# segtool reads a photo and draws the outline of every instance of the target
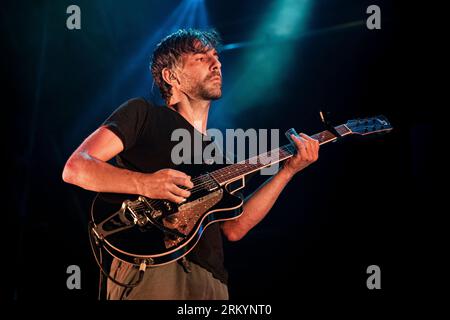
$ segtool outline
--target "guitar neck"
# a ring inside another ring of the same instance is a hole
[[[260,170],[264,168],[285,160],[293,156],[297,149],[290,143],[279,148],[271,150],[256,156],[214,171],[210,173],[214,180],[222,186],[228,183],[238,180],[247,175]],[[336,140],[337,138],[331,131],[326,130],[312,136],[312,138],[318,140],[320,145]],[[353,133],[346,125],[341,125],[334,128],[342,136],[343,136]]]

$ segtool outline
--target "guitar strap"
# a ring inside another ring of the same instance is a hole
[[[177,262],[181,265],[186,273],[191,273],[192,271],[192,269],[190,261],[187,260],[186,257],[182,257],[184,258],[178,260]]]

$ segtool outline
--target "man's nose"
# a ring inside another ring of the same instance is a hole
[[[219,58],[216,56],[214,56],[210,59],[212,59],[211,69],[214,70],[220,70],[221,68],[221,64]]]

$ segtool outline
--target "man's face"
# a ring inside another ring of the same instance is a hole
[[[217,51],[214,49],[210,49],[203,53],[194,53],[184,54],[182,57],[182,63],[180,75],[181,90],[193,99],[210,100],[214,100],[220,98],[222,93],[222,86],[221,65]]]

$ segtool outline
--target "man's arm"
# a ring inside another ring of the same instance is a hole
[[[100,127],[85,140],[75,151],[68,160],[64,168],[62,176],[64,181],[81,187],[88,190],[99,192],[108,192],[134,194],[140,194],[155,199],[167,199],[176,202],[180,202],[190,195],[190,192],[182,189],[177,186],[185,186],[189,188],[193,187],[190,177],[179,171],[168,169],[163,169],[151,174],[146,174],[116,167],[106,162],[125,149],[119,137],[106,127]]]
[[[243,206],[243,213],[239,218],[227,221],[222,224],[222,229],[226,237],[231,241],[237,241],[241,239],[255,226],[265,217],[272,207],[286,185],[296,173],[302,170],[318,159],[318,155],[319,145],[318,141],[311,138],[306,135],[302,134],[300,140],[292,136],[296,145],[297,151],[296,155],[287,160],[283,168],[274,176],[256,190],[246,201]]]

